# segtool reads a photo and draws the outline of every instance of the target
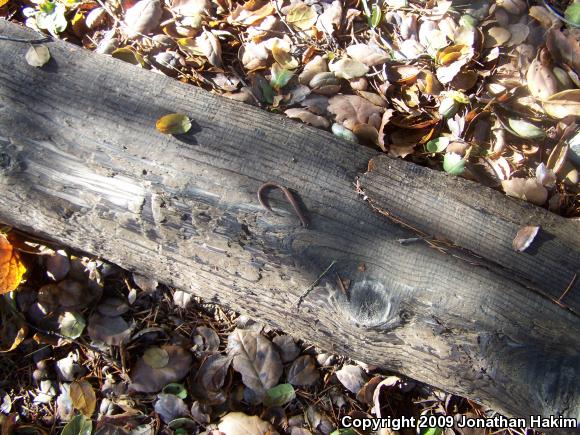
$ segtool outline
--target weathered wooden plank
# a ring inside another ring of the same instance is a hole
[[[453,243],[493,262],[521,283],[580,314],[580,221],[561,217],[528,203],[510,198],[498,192],[462,178],[450,177],[445,174],[405,162],[394,165],[393,160],[385,156],[378,156],[369,163],[369,171],[360,177],[360,187],[374,206],[389,213],[422,232]],[[531,246],[523,253],[514,252],[512,241],[520,228],[528,225],[540,226],[541,230]]]
[[[394,370],[489,405],[506,414],[517,416],[561,414],[580,417],[579,317],[489,267],[478,267],[420,243],[404,246],[396,240],[415,236],[372,210],[354,190],[356,176],[377,153],[340,140],[327,133],[222,98],[107,57],[96,55],[62,42],[51,43],[52,62],[40,70],[24,63],[25,45],[0,40],[0,220],[82,250],[99,255],[126,268],[155,276],[161,281],[260,318],[275,326],[327,349]],[[261,208],[255,194],[262,182],[272,180],[297,191],[312,223],[305,230],[287,203],[274,191],[271,196],[275,214]],[[169,112],[186,112],[194,121],[193,131],[185,137],[164,136],[154,131],[155,120]],[[31,31],[0,21],[0,34],[31,38]],[[336,267],[319,282],[298,308],[297,302],[307,288],[334,260]],[[337,283],[337,274],[351,282],[345,295]]]

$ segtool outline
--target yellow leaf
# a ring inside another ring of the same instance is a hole
[[[74,408],[78,410],[87,417],[91,417],[96,408],[96,395],[90,383],[84,379],[80,381],[74,381],[70,386],[70,395],[72,402]]]
[[[0,7],[2,7],[6,5],[9,1],[10,0],[0,0]]]
[[[186,115],[177,113],[173,113],[164,116],[158,119],[156,123],[156,127],[159,132],[166,134],[183,134],[189,131],[192,125],[190,119]]]
[[[281,67],[289,70],[297,68],[299,64],[297,60],[291,56],[289,52],[284,49],[278,41],[275,42],[272,47],[272,55],[275,60]]]
[[[303,3],[299,3],[291,9],[288,13],[286,17],[287,22],[294,27],[300,30],[308,30],[316,23],[317,19],[317,15],[315,11],[312,7],[307,5]]]
[[[19,285],[26,270],[26,268],[20,258],[18,251],[14,250],[12,245],[4,235],[0,234],[0,294],[6,293],[15,290]]]
[[[552,95],[546,99],[543,103],[544,110],[551,116],[558,119],[561,119],[571,115],[576,116],[580,116],[580,89],[570,89]]]

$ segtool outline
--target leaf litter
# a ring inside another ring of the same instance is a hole
[[[10,424],[14,433],[116,434],[193,433],[244,433],[339,434],[341,416],[418,416],[423,414],[493,416],[493,410],[403,377],[381,371],[374,367],[317,349],[260,323],[194,297],[185,306],[175,303],[176,291],[97,259],[77,256],[75,252],[38,245],[36,262],[23,257],[27,270],[26,278],[10,293],[11,303],[4,296],[0,309],[3,328],[31,324],[35,329],[23,328],[18,338],[4,333],[4,356],[0,360],[2,425]],[[83,325],[87,318],[89,327],[68,327],[74,334],[64,334],[63,322],[38,317],[38,308],[42,312],[41,289],[52,284],[50,302],[70,323]],[[73,305],[78,308],[73,317],[59,302],[71,290],[60,283],[75,280],[84,291],[76,292]],[[523,250],[533,242],[537,228],[527,227],[520,230],[514,240],[514,247]],[[54,265],[54,252],[70,261],[68,272]],[[92,287],[101,289],[95,301]],[[127,303],[130,293],[136,293],[133,303]],[[21,243],[11,236],[16,246]]]

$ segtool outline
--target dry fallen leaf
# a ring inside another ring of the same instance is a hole
[[[525,226],[518,231],[515,237],[512,242],[513,249],[518,252],[522,252],[526,250],[531,244],[538,233],[540,228],[539,226]]]
[[[305,4],[301,2],[297,2],[288,12],[286,16],[286,20],[290,25],[299,30],[305,31],[310,29],[316,22],[318,17],[316,12],[314,8]]]
[[[167,364],[161,368],[153,368],[145,361],[144,357],[139,358],[131,372],[131,378],[132,382],[129,387],[131,391],[148,393],[157,392],[169,383],[179,381],[185,377],[191,368],[191,364],[193,359],[191,353],[176,345],[165,345],[160,348],[167,352],[168,358]]]
[[[267,390],[277,384],[283,369],[279,354],[270,341],[262,335],[250,330],[235,329],[228,337],[228,351],[229,355],[233,356],[233,366],[235,370],[241,374],[244,385],[252,390],[258,398],[263,398]]]
[[[284,112],[289,118],[298,119],[307,124],[317,127],[323,128],[327,128],[330,126],[330,122],[325,118],[314,114],[304,109],[300,108],[291,108],[293,109],[288,109]]]
[[[125,12],[125,30],[129,38],[135,37],[141,34],[146,34],[153,30],[158,25],[162,15],[162,8],[160,0],[140,0]]]
[[[224,434],[243,435],[272,435],[276,433],[272,425],[267,422],[262,420],[257,416],[249,416],[241,412],[231,412],[222,417],[222,418],[218,424],[218,430]]]
[[[4,235],[0,233],[0,294],[6,293],[15,290],[19,285],[26,270],[19,253]]]
[[[93,313],[89,319],[88,332],[91,339],[101,341],[111,345],[120,345],[128,340],[134,327],[134,324],[129,324],[120,316],[113,317],[103,316],[97,313]]]
[[[542,102],[544,109],[548,115],[558,119],[562,119],[568,116],[575,116],[580,117],[580,89],[570,89],[552,95]]]
[[[31,45],[26,54],[25,58],[28,64],[35,67],[41,67],[45,65],[50,59],[50,53],[48,48],[44,45]]]
[[[363,63],[353,59],[346,58],[342,58],[335,62],[330,62],[329,67],[330,71],[334,73],[336,77],[343,78],[348,80],[364,76],[369,70],[369,67]]]
[[[342,123],[346,128],[353,130],[357,124],[368,124],[372,125],[376,128],[380,127],[382,115],[384,109],[374,105],[367,100],[357,95],[336,95],[329,100],[328,111],[336,115],[336,121]]]
[[[75,381],[71,383],[69,393],[74,408],[81,412],[85,416],[90,418],[95,410],[96,406],[96,396],[92,386],[89,382],[85,380]]]
[[[346,365],[336,372],[336,375],[339,381],[350,391],[356,395],[365,383],[364,372],[360,366],[356,365]]]
[[[211,32],[204,30],[201,36],[199,36],[196,40],[197,45],[201,50],[204,56],[207,58],[211,65],[218,67],[222,65],[222,53],[221,44],[218,38]],[[184,133],[189,130],[190,127],[180,133],[171,133],[174,134],[179,134]]]
[[[320,376],[319,372],[316,366],[315,359],[309,355],[303,355],[295,360],[289,367],[287,377],[289,383],[296,386],[310,386],[315,384],[319,380]]]
[[[513,197],[523,199],[537,205],[543,205],[546,201],[548,196],[548,192],[544,186],[538,182],[536,178],[522,179],[524,178],[512,178],[511,180],[502,180],[502,186],[506,194]]]

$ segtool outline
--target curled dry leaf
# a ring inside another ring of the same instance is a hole
[[[320,375],[316,366],[315,359],[309,355],[303,355],[293,362],[288,370],[287,379],[290,384],[298,386],[310,386],[315,384],[319,379]]]
[[[227,18],[229,23],[235,23],[250,26],[255,24],[274,13],[275,9],[274,4],[270,2],[247,1],[242,5],[238,5],[231,15]]]
[[[336,372],[336,375],[339,381],[350,391],[356,395],[365,383],[364,371],[357,365],[346,365]]]
[[[502,181],[502,186],[506,194],[513,197],[522,199],[537,205],[542,205],[546,202],[548,195],[546,188],[539,183],[536,178],[522,179],[524,178],[514,178],[512,179]]]
[[[304,109],[300,108],[293,108],[285,110],[285,114],[289,117],[294,119],[298,119],[307,124],[317,127],[323,128],[327,128],[330,126],[330,122],[325,118],[314,114]]]
[[[522,252],[526,250],[531,244],[538,233],[540,228],[539,226],[525,226],[518,231],[515,237],[512,242],[513,249],[518,252]]]
[[[228,434],[267,435],[265,434],[271,435],[275,433],[273,426],[269,423],[260,419],[258,416],[249,416],[241,412],[230,412],[223,417],[218,424],[218,430],[223,433]]]
[[[5,235],[0,234],[0,294],[6,293],[15,290],[19,285],[26,270],[19,253],[10,242]]]
[[[140,0],[127,10],[125,16],[125,30],[129,38],[135,37],[141,34],[146,34],[148,33],[158,26],[160,20],[162,15],[162,8],[160,0]]]
[[[50,53],[48,48],[44,45],[31,45],[26,54],[25,58],[28,64],[35,67],[41,67],[45,65],[50,59]]]
[[[228,336],[228,352],[233,358],[233,368],[241,374],[244,385],[254,391],[258,398],[263,398],[267,390],[277,384],[282,372],[283,367],[278,353],[271,342],[267,338],[256,332],[249,330],[236,329]]]
[[[177,382],[186,376],[191,367],[192,360],[192,356],[189,352],[178,346],[174,345],[165,345],[161,347],[168,355],[168,362],[163,368],[153,368],[145,361],[144,357],[139,358],[131,372],[132,383],[130,385],[130,390],[137,392],[151,393],[159,391],[168,383]]]

